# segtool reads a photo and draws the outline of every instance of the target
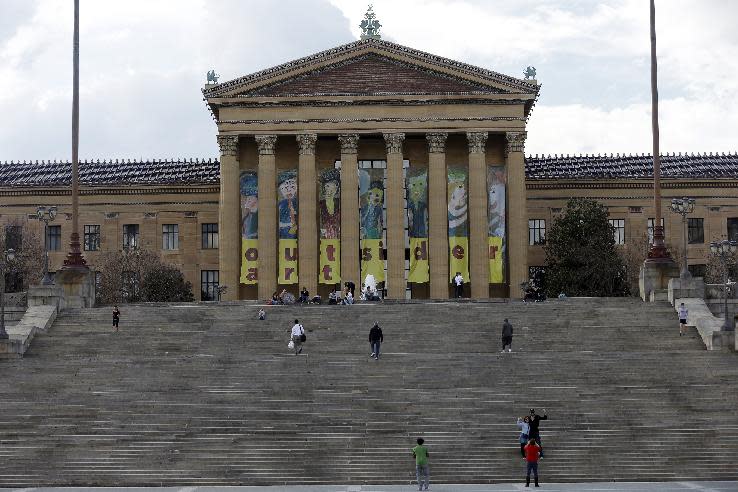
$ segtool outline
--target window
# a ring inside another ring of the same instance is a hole
[[[609,219],[609,224],[615,229],[613,230],[614,240],[616,245],[623,245],[625,238],[625,219]]]
[[[704,218],[688,218],[688,244],[704,244]]]
[[[178,224],[164,224],[162,227],[162,249],[167,250],[178,250]]]
[[[219,270],[201,270],[201,300],[206,301],[218,300],[219,274]]]
[[[654,231],[653,231],[655,220],[654,218],[649,218],[647,224],[647,232],[649,245],[653,243],[653,237]],[[661,218],[660,223],[663,228],[664,225],[664,220],[665,219]],[[664,236],[666,233],[665,228],[664,230]]]
[[[529,219],[529,245],[540,245],[545,244],[545,219]]]
[[[22,226],[14,225],[9,225],[5,227],[5,249],[13,249],[16,251],[20,251],[22,248]]]
[[[95,251],[99,250],[100,242],[100,225],[84,225],[84,251]]]
[[[139,239],[139,224],[124,224],[123,227],[123,249],[126,250],[130,249],[134,249],[138,247]]]
[[[738,218],[727,218],[727,227],[728,239],[738,241]]]
[[[50,225],[46,227],[46,246],[47,250],[52,251],[57,251],[61,250],[61,225]]]
[[[218,224],[216,223],[202,223],[202,249],[216,249],[219,247]]]

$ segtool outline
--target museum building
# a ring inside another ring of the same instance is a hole
[[[536,80],[511,77],[368,36],[363,39],[240,78],[205,86],[203,96],[217,126],[220,160],[81,161],[80,233],[89,264],[102,252],[143,247],[161,252],[163,259],[180,267],[200,299],[212,299],[219,286],[227,286],[223,299],[266,299],[284,287],[296,294],[300,287],[325,295],[340,282],[361,283],[371,274],[389,298],[448,298],[452,293],[451,279],[459,271],[467,282],[467,295],[478,298],[518,296],[519,285],[546,262],[542,249],[546,228],[572,197],[590,197],[608,206],[617,244],[649,234],[653,224],[651,157],[647,156],[524,156],[525,130],[540,88]],[[662,170],[664,210],[673,197],[691,196],[698,201],[684,233],[678,214],[665,216],[667,242],[680,245],[683,233],[689,235],[687,254],[696,271],[705,263],[706,247],[711,239],[738,236],[738,155],[663,155]],[[60,267],[72,227],[65,214],[69,211],[70,163],[56,162],[4,162],[0,167],[0,220],[38,227],[32,220],[37,206],[58,206],[61,214],[45,233],[53,267]]]

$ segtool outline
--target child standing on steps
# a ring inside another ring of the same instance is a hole
[[[417,438],[417,445],[412,450],[412,454],[416,461],[416,475],[419,491],[425,490],[429,490],[429,465],[428,467],[429,453],[427,447],[424,446],[424,438]]]
[[[120,311],[116,305],[113,309],[112,314],[112,324],[115,329],[115,333],[119,331],[119,327]]]

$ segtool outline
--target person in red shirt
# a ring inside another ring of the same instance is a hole
[[[534,475],[534,479],[535,487],[539,487],[538,478],[538,461],[540,456],[541,450],[540,446],[538,446],[534,439],[530,439],[524,449],[527,466],[526,477],[526,487],[529,487],[530,483],[531,470]]]

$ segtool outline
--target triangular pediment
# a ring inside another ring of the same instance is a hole
[[[392,94],[537,94],[538,87],[534,81],[522,80],[470,65],[426,53],[383,40],[366,39],[344,45],[205,89],[204,94],[207,99],[227,97],[280,97],[322,95],[335,95],[364,96]]]

